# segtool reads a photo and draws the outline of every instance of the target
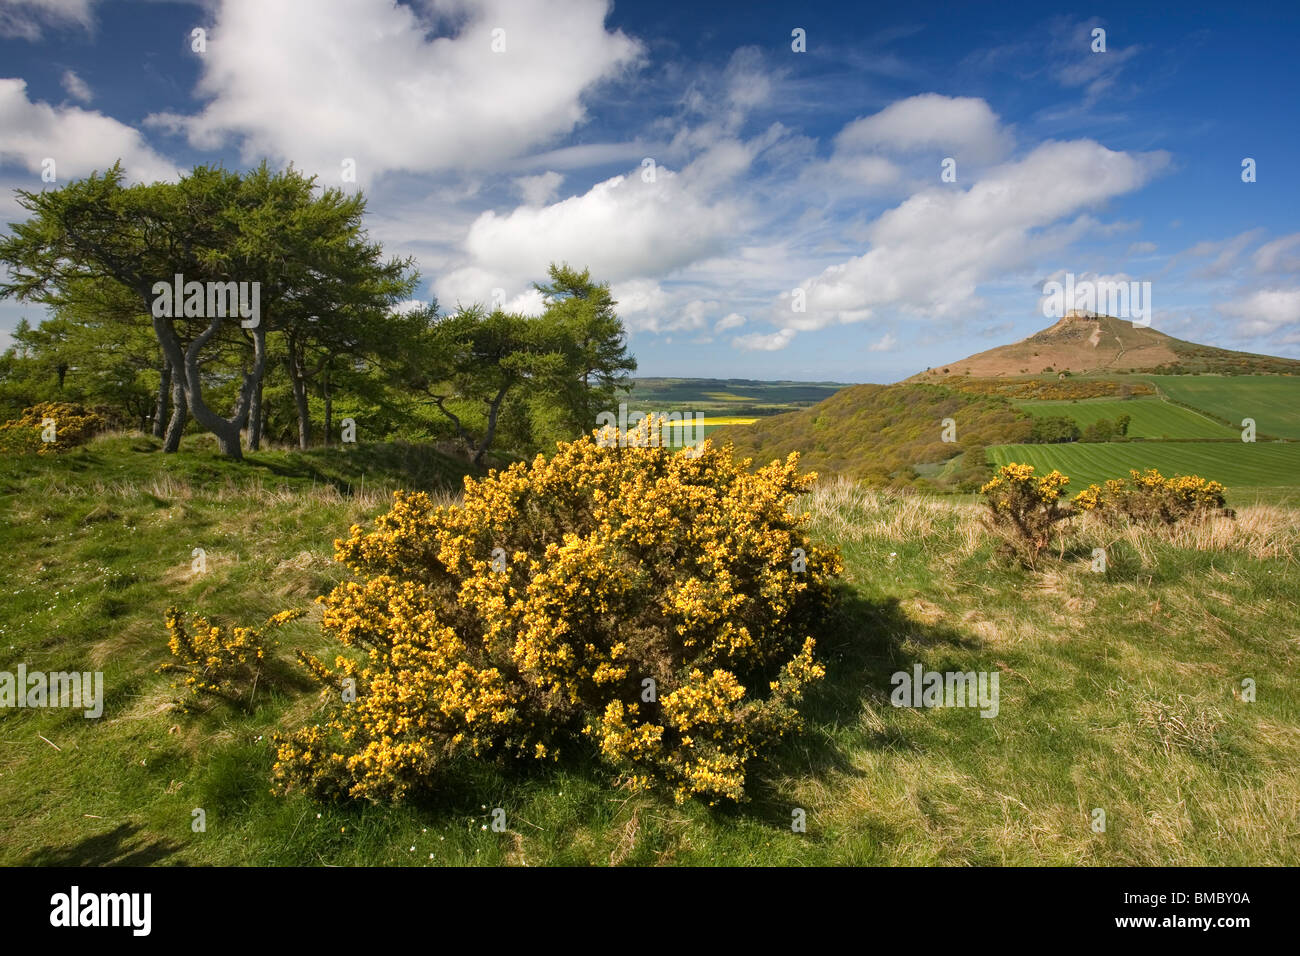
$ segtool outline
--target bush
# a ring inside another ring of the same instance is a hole
[[[603,759],[635,786],[666,785],[676,798],[743,799],[748,765],[798,723],[798,706],[806,685],[823,675],[811,638],[831,603],[831,578],[843,569],[837,552],[813,545],[804,534],[807,518],[789,509],[815,476],[798,474],[796,454],[754,472],[708,441],[695,453],[635,445],[604,447],[588,436],[560,446],[555,454],[465,482],[464,504],[437,508],[424,493],[401,493],[369,532],[355,525],[335,555],[358,575],[324,598],[324,624],[346,647],[364,650],[364,660],[338,656],[332,668],[307,654],[299,658],[328,687],[355,687],[355,700],[333,693],[334,706],[323,721],[277,737],[276,788],[392,801],[432,784],[455,758],[494,755],[550,761],[585,735]]]
[[[27,453],[50,454],[82,444],[107,427],[105,419],[97,412],[75,403],[45,402],[25,409],[18,418],[0,423],[0,450],[12,453]],[[52,440],[46,440],[46,436],[52,436]]]
[[[270,643],[261,629],[238,627],[229,630],[212,624],[203,615],[194,615],[188,629],[176,607],[171,607],[166,614],[166,626],[169,636],[168,647],[175,660],[160,665],[159,672],[185,675],[183,682],[172,686],[184,688],[184,694],[175,700],[175,707],[182,712],[191,712],[205,695],[230,703],[247,704],[251,701],[268,660]],[[270,618],[263,627],[278,627],[302,615],[302,611],[285,611]]]
[[[1099,514],[1115,521],[1122,516],[1139,523],[1172,525],[1187,518],[1198,518],[1225,510],[1224,486],[1214,481],[1209,481],[1194,475],[1165,478],[1154,468],[1141,473],[1131,469],[1129,480],[1111,479],[1103,486],[1091,485],[1076,496],[1075,504],[1080,510]]]
[[[1056,470],[1042,476],[1035,475],[1035,467],[1027,464],[1011,463],[999,468],[994,478],[979,490],[987,498],[993,527],[1007,533],[1009,542],[1032,568],[1043,549],[1049,544],[1053,525],[1071,516],[1072,511],[1061,506],[1060,497],[1070,479]]]

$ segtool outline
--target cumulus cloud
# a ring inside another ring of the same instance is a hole
[[[1165,153],[1130,154],[1111,150],[1091,140],[1043,143],[1024,158],[995,167],[968,189],[926,188],[879,217],[866,231],[872,249],[863,255],[828,268],[803,283],[807,311],[795,312],[789,295],[775,305],[773,322],[799,329],[815,329],[835,323],[866,320],[881,306],[897,307],[928,317],[954,316],[971,310],[979,284],[1001,274],[1026,267],[1035,255],[1064,245],[1090,224],[1082,218],[1054,232],[1050,226],[1145,184],[1168,162]]]
[[[736,206],[726,199],[712,205],[684,187],[673,171],[659,167],[652,183],[638,172],[601,181],[585,193],[545,206],[520,206],[504,216],[488,210],[471,224],[464,246],[469,262],[439,280],[439,298],[450,301],[460,296],[479,298],[484,285],[524,283],[545,275],[549,262],[564,261],[586,268],[606,282],[660,277],[720,250],[735,220]]]
[[[185,133],[195,148],[218,148],[233,137],[247,161],[263,154],[291,159],[306,169],[337,178],[343,159],[355,159],[359,183],[393,170],[423,172],[487,166],[522,155],[571,131],[587,118],[582,95],[602,81],[615,77],[640,59],[641,46],[623,33],[604,29],[609,0],[558,0],[545,4],[514,0],[429,0],[427,18],[391,0],[349,0],[313,5],[307,13],[297,5],[256,0],[223,0],[214,15],[197,94],[209,101],[197,115],[156,114],[148,122]]]
[[[0,159],[19,163],[34,174],[41,174],[45,158],[54,159],[58,182],[103,170],[120,158],[128,179],[135,181],[174,180],[179,175],[176,166],[150,148],[137,130],[101,113],[73,106],[55,107],[28,99],[25,80],[0,78]]]
[[[737,313],[732,312],[725,316],[715,324],[714,331],[718,333],[744,325],[746,321],[745,317]]]
[[[872,343],[868,346],[868,350],[872,352],[884,352],[893,351],[897,345],[897,340],[892,333],[886,333],[878,340]]]
[[[899,100],[874,115],[858,119],[846,125],[835,139],[836,153],[846,155],[873,150],[910,152],[922,149],[939,149],[958,158],[984,163],[1002,158],[1011,147],[1011,138],[987,103],[979,98],[951,97],[930,93]]]

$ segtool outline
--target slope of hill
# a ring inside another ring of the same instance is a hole
[[[1128,372],[1250,374],[1300,374],[1300,361],[1227,350],[1184,341],[1147,327],[1139,326],[1112,316],[1070,313],[1052,326],[1018,342],[989,350],[913,375],[907,382],[940,382],[948,376],[1009,377],[1047,373],[1096,374]]]
[[[842,476],[878,483],[912,483],[919,476],[931,477],[942,488],[975,482],[984,474],[986,446],[1019,442],[1027,439],[1033,420],[1002,398],[974,396],[931,385],[859,385],[843,389],[812,408],[766,418],[749,426],[721,429],[711,437],[720,442],[732,441],[740,455],[754,458],[756,464],[784,457],[791,451],[800,451],[803,467],[828,476]],[[956,440],[944,441],[944,419],[953,419]]]

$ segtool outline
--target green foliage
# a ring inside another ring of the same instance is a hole
[[[1079,427],[1072,419],[1060,416],[1037,418],[1033,424],[1028,441],[1031,443],[1044,444],[1070,442],[1079,440],[1082,433]]]
[[[876,484],[931,486],[950,491],[985,478],[984,450],[988,445],[1026,441],[1030,435],[1033,422],[1004,399],[974,396],[938,386],[904,384],[891,386],[864,385],[847,387],[810,409],[769,417],[751,425],[720,429],[711,438],[733,442],[739,453],[763,463],[796,450],[807,465],[825,475],[843,476]],[[944,442],[944,419],[956,422],[956,441]],[[920,477],[924,465],[953,465],[932,470],[932,477]]]

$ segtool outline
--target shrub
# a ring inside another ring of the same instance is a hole
[[[424,493],[399,493],[371,532],[355,525],[335,555],[358,575],[324,598],[324,626],[365,659],[336,658],[333,668],[305,654],[299,657],[319,681],[337,689],[354,680],[355,700],[337,694],[323,722],[277,737],[276,785],[282,791],[301,786],[322,794],[395,800],[429,785],[457,758],[491,755],[548,761],[585,735],[601,757],[635,787],[665,785],[677,798],[742,799],[750,761],[798,724],[798,706],[806,685],[823,675],[811,635],[829,607],[831,578],[842,569],[839,553],[813,545],[805,535],[807,516],[791,514],[790,507],[816,476],[798,474],[796,454],[754,472],[709,441],[693,452],[617,442],[606,448],[588,436],[478,481],[466,478],[463,504],[436,508]]]
[[[1130,470],[1130,480],[1111,479],[1102,486],[1091,485],[1076,496],[1075,504],[1080,510],[1099,514],[1115,521],[1122,516],[1139,523],[1172,525],[1187,518],[1199,518],[1225,509],[1224,485],[1194,475],[1165,478],[1155,468],[1144,471]]]
[[[175,700],[175,707],[182,712],[191,712],[203,696],[210,696],[227,702],[245,704],[251,701],[268,659],[270,643],[261,629],[238,627],[228,630],[218,625],[212,625],[203,615],[193,615],[188,628],[177,609],[173,607],[166,612],[166,627],[169,635],[168,648],[175,660],[159,666],[159,672],[185,675],[183,681],[173,687],[184,687],[184,694]],[[276,628],[302,615],[302,611],[285,611],[270,618],[263,627]]]
[[[1029,565],[1033,566],[1039,554],[1049,543],[1053,526],[1071,515],[1071,510],[1062,507],[1060,496],[1070,479],[1056,470],[1042,476],[1035,475],[1035,467],[1027,464],[1011,463],[999,468],[995,476],[979,490],[987,499],[993,526],[1008,533],[1009,542]]]
[[[107,427],[105,419],[97,412],[75,403],[45,402],[25,409],[18,418],[0,423],[0,450],[16,453],[52,454],[82,444]],[[54,436],[47,442],[45,435]]]

